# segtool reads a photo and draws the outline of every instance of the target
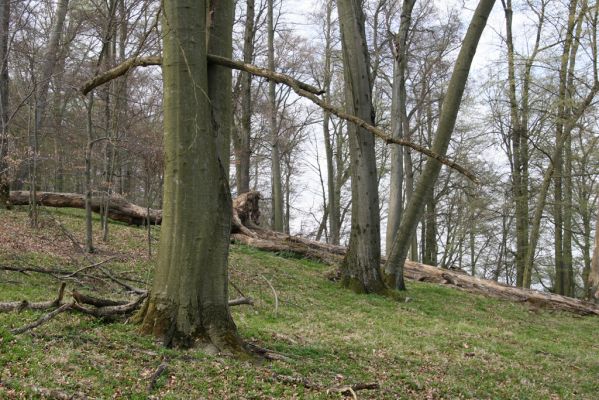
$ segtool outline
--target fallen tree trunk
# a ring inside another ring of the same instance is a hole
[[[570,312],[581,315],[599,315],[599,305],[589,302],[555,294],[507,286],[494,281],[474,277],[460,271],[451,270],[418,263],[411,261],[407,261],[404,268],[405,277],[410,280],[440,284],[445,285],[468,292],[506,300],[528,304],[534,307]],[[236,242],[257,248],[261,250],[283,254],[287,253],[311,259],[331,265],[339,265],[343,258],[345,252],[345,248],[269,231],[256,229],[252,238],[241,234],[233,234],[232,239]]]
[[[117,221],[124,222],[130,225],[135,225],[139,226],[145,224],[147,220],[147,208],[139,206],[129,202],[120,196],[112,195],[108,203],[108,218]],[[74,208],[85,209],[85,198],[84,194],[70,193],[36,192],[36,199],[37,204],[49,207]],[[30,196],[29,191],[10,191],[10,203],[13,205],[28,205]],[[160,224],[162,219],[162,210],[150,209],[150,224]],[[93,212],[101,213],[102,202],[100,196],[93,196],[91,206]]]
[[[258,192],[251,191],[238,196],[233,202],[233,211],[232,232],[242,232],[246,235],[251,236],[251,232],[245,226],[257,226],[260,215],[258,203],[261,197]],[[121,196],[112,195],[108,203],[108,218],[117,221],[139,226],[147,223],[147,208],[129,202]],[[85,209],[85,195],[74,193],[36,192],[36,199],[37,204],[49,207],[72,208]],[[30,191],[10,191],[10,204],[15,205],[29,205]],[[162,220],[162,211],[157,209],[149,209],[150,224],[160,225]],[[92,212],[101,213],[102,204],[100,196],[92,197]]]

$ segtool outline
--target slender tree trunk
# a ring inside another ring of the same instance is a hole
[[[4,209],[10,206],[9,198],[10,180],[9,176],[8,153],[9,140],[8,125],[8,110],[9,104],[8,100],[9,92],[8,55],[9,26],[10,14],[10,0],[0,0],[0,209]]]
[[[349,245],[341,270],[343,285],[359,293],[384,293],[387,289],[380,272],[380,224],[376,158],[374,146],[374,137],[362,128],[348,124],[350,146],[352,197],[352,222]],[[373,123],[373,111],[371,98],[368,50],[365,38],[364,16],[360,0],[339,0],[337,4],[342,42],[344,66],[346,106],[348,112]]]
[[[89,102],[87,105],[87,144],[85,154],[85,211],[86,233],[86,243],[85,247],[87,253],[94,253],[93,238],[93,230],[92,207],[91,205],[92,201],[92,182],[91,159],[94,141],[93,136],[92,111],[93,111],[93,93],[88,94]]]
[[[455,124],[462,97],[467,81],[471,63],[488,17],[494,5],[495,0],[481,0],[476,9],[460,50],[443,103],[442,110],[433,144],[432,150],[442,155],[446,154]],[[407,256],[414,229],[422,217],[424,209],[424,202],[427,196],[433,189],[441,168],[441,163],[434,159],[428,158],[412,198],[408,204],[400,225],[392,251],[388,258],[384,268],[386,275],[391,276],[395,282],[395,289],[405,290],[403,275],[403,266]]]
[[[166,156],[162,232],[160,239],[159,259],[152,290],[143,314],[142,332],[152,334],[162,339],[166,345],[190,346],[198,339],[223,351],[242,352],[242,346],[228,308],[228,281],[227,266],[232,204],[226,175],[218,153],[218,129],[222,126],[211,111],[211,106],[220,99],[201,95],[210,92],[208,81],[206,34],[206,12],[210,13],[212,39],[227,43],[230,36],[233,11],[231,1],[214,2],[209,9],[205,1],[183,0],[164,0],[163,5],[163,60],[165,151]],[[218,80],[211,76],[211,84],[227,88],[230,78],[223,75]],[[232,48],[225,50],[230,58]]]
[[[595,230],[594,248],[593,253],[590,271],[588,278],[588,286],[590,290],[590,298],[594,299],[597,302],[599,302],[599,216],[597,219]]]
[[[339,199],[337,198],[336,181],[335,161],[333,148],[334,144],[330,130],[330,113],[324,109],[323,114],[323,130],[327,168],[327,190],[328,196],[327,213],[329,224],[329,243],[338,245],[340,239],[339,235],[340,229],[339,225],[340,219]],[[325,92],[323,98],[325,102],[330,103],[330,89],[332,76],[333,72],[332,67],[332,18],[333,0],[328,0],[326,4],[325,37],[325,54],[323,88]]]
[[[561,171],[566,173],[562,177],[563,190],[562,195],[563,223],[562,248],[562,254],[561,261],[563,281],[563,291],[565,295],[572,297],[575,295],[575,285],[574,272],[572,258],[573,201],[572,192],[573,192],[572,175],[573,171],[572,166],[572,135],[568,134],[565,139],[563,158],[563,170]],[[569,99],[573,98],[575,90],[575,86],[574,78],[575,74],[576,60],[582,33],[583,19],[587,11],[587,0],[582,0],[581,5],[581,9],[575,23],[576,30],[572,39],[572,43],[569,56],[569,66],[568,66],[565,109],[569,118],[572,113],[572,108]]]
[[[252,112],[251,101],[251,87],[252,75],[246,72],[241,72],[241,130],[239,133],[235,144],[237,193],[240,194],[250,191],[250,158],[251,152],[250,148],[251,128],[251,116]],[[255,8],[254,0],[247,0],[246,5],[246,16],[244,36],[243,61],[247,64],[251,64],[253,60],[254,46],[254,38],[255,32],[254,28]]]
[[[271,80],[268,82],[270,125],[269,123],[271,146],[271,171],[272,193],[272,226],[274,231],[282,232],[284,227],[283,200],[281,170],[281,166],[277,120],[275,82]],[[269,70],[275,71],[274,48],[274,35],[275,31],[274,22],[274,13],[273,0],[268,0],[268,63]]]
[[[411,23],[412,11],[416,0],[403,0],[399,32],[394,39],[394,54],[392,100],[392,137],[400,139],[404,137],[404,131],[409,133],[409,123],[407,119],[406,102],[406,75],[408,62],[408,35]],[[391,153],[390,192],[388,210],[388,217],[386,235],[386,252],[389,256],[399,225],[403,209],[403,191],[404,171],[403,167],[404,159],[403,155],[404,149],[398,146],[392,146]]]

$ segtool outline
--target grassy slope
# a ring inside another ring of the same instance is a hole
[[[323,278],[329,268],[309,261],[285,258],[233,245],[230,265],[233,282],[257,301],[254,307],[234,307],[234,317],[244,338],[287,355],[292,362],[275,361],[259,365],[206,355],[197,350],[180,351],[161,348],[149,337],[139,336],[133,324],[106,323],[84,316],[66,313],[30,333],[14,337],[8,333],[8,329],[26,324],[41,314],[29,311],[0,315],[0,375],[12,382],[11,388],[0,387],[0,398],[31,398],[31,385],[85,393],[93,398],[147,399],[149,378],[165,356],[170,358],[167,374],[162,376],[151,396],[165,399],[338,398],[342,396],[273,381],[273,373],[302,376],[325,386],[378,381],[381,385],[381,390],[358,392],[359,398],[495,398],[542,399],[555,398],[596,399],[599,394],[599,319],[533,310],[521,306],[424,283],[409,283],[410,302],[400,303],[374,296],[354,295]],[[53,221],[46,216],[43,228],[36,232],[27,229],[25,212],[0,213],[0,264],[74,267],[87,264]],[[111,243],[102,246],[94,261],[117,255],[116,261],[105,264],[115,271],[146,280],[155,264],[145,256],[144,230],[111,224]],[[54,298],[58,284],[51,276],[36,274],[27,275],[0,271],[0,301],[27,299],[40,300]],[[53,215],[80,239],[83,234],[83,220],[79,211],[54,210]],[[127,297],[112,286],[99,282],[83,282],[86,287],[107,296]],[[266,279],[276,288],[280,301],[279,310],[275,312],[273,295]]]

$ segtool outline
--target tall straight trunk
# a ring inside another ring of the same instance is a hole
[[[564,294],[571,297],[575,295],[575,285],[574,272],[572,258],[573,200],[572,194],[573,190],[572,177],[572,135],[568,134],[565,139],[563,158],[563,171],[566,174],[562,176],[563,189],[562,198],[563,220],[562,253],[561,261],[563,281],[563,290]],[[572,114],[572,110],[569,99],[573,98],[575,90],[575,84],[574,79],[576,63],[576,59],[582,33],[583,19],[587,11],[587,0],[582,0],[581,5],[581,9],[575,23],[576,28],[570,49],[568,70],[567,74],[565,110],[568,116]]]
[[[554,200],[554,219],[555,275],[555,292],[559,294],[566,294],[567,278],[563,263],[563,200],[562,195],[563,153],[561,150],[553,160]],[[561,57],[561,64],[559,74],[559,95],[558,115],[556,123],[556,141],[561,139],[565,142],[563,148],[568,141],[564,131],[564,122],[567,118],[568,110],[566,103],[568,100],[568,76],[569,66],[574,60],[570,58],[570,54],[573,43],[574,32],[576,21],[576,16],[577,0],[571,0],[569,4],[569,9],[568,20],[565,39]]]
[[[86,241],[85,248],[87,253],[94,253],[93,238],[92,200],[92,182],[91,159],[94,141],[93,134],[93,130],[92,115],[94,99],[93,92],[88,95],[89,99],[89,103],[87,105],[87,144],[85,154],[85,169],[84,173],[85,177],[85,212],[86,234]]]
[[[348,124],[351,168],[352,207],[350,240],[346,255],[341,268],[343,285],[359,293],[384,293],[387,289],[380,272],[380,224],[377,169],[374,145],[374,137],[363,129],[353,124]],[[365,36],[364,17],[361,0],[339,0],[337,4],[341,35],[344,67],[346,107],[348,112],[373,123],[373,113],[368,52]]]
[[[489,15],[495,2],[494,0],[481,0],[476,8],[461,48],[445,95],[437,129],[433,144],[432,150],[438,154],[445,155],[453,132],[462,97],[467,81],[472,60]],[[424,211],[425,200],[433,189],[442,165],[439,161],[429,158],[426,163],[412,197],[408,204],[398,231],[393,247],[384,268],[387,281],[394,281],[396,289],[405,290],[405,285],[403,275],[403,267],[407,256],[414,230],[421,219]]]
[[[407,96],[406,91],[406,79],[408,52],[408,35],[411,23],[412,12],[416,0],[403,0],[400,22],[400,29],[394,40],[394,63],[393,68],[392,111],[392,137],[400,139],[404,137],[404,132],[409,132],[409,125],[406,107]],[[404,159],[403,155],[404,149],[398,146],[392,146],[391,152],[390,191],[388,209],[388,217],[386,235],[386,254],[390,254],[394,239],[397,233],[403,210],[403,191],[404,171],[403,167]]]
[[[198,340],[223,351],[242,352],[242,346],[228,307],[228,283],[227,266],[232,204],[226,174],[218,153],[218,133],[213,130],[221,128],[210,109],[221,97],[212,99],[201,93],[210,93],[209,84],[219,87],[230,85],[230,76],[208,76],[206,12],[210,12],[212,40],[227,42],[232,22],[218,14],[233,15],[231,1],[214,2],[209,9],[205,1],[189,0],[164,0],[163,5],[163,58],[165,153],[164,196],[162,230],[160,238],[159,259],[150,296],[142,312],[142,332],[152,334],[162,339],[166,345],[190,346]],[[230,57],[232,52],[230,47],[225,53]]]
[[[284,227],[283,195],[282,188],[281,166],[277,120],[275,82],[270,80],[268,84],[269,112],[270,121],[269,125],[271,146],[271,156],[272,208],[272,227],[274,231],[282,232]],[[275,31],[274,24],[274,13],[273,0],[268,0],[268,10],[267,14],[268,24],[268,67],[270,71],[275,71],[274,46],[274,35]]]
[[[8,100],[9,92],[8,55],[9,26],[10,14],[10,0],[0,0],[0,209],[8,208],[10,206],[9,197],[9,192],[10,186],[8,166],[8,147],[9,143],[8,126],[8,110],[9,104]]]
[[[237,194],[248,192],[250,189],[250,159],[251,151],[250,147],[251,129],[251,116],[252,112],[251,101],[251,85],[252,77],[250,73],[245,72],[241,72],[241,130],[238,135],[235,145]],[[244,36],[243,61],[247,64],[251,64],[253,59],[254,47],[254,39],[255,31],[254,27],[255,9],[254,0],[247,0],[246,5],[246,16]]]
[[[516,64],[512,30],[513,12],[511,0],[502,1],[506,23],[506,34],[508,73],[508,94],[510,109],[511,133],[510,137],[511,153],[511,167],[512,193],[515,205],[516,229],[516,252],[515,256],[516,268],[516,285],[522,287],[529,241],[529,142],[529,114],[530,110],[529,97],[532,75],[532,67],[540,50],[541,35],[545,19],[545,2],[540,2],[540,9],[536,13],[538,17],[534,47],[529,57],[525,59],[523,74],[521,78],[522,86],[520,104],[517,99],[517,82],[515,64]]]
[[[583,204],[581,204],[581,215],[583,230],[583,242],[582,249],[584,264],[582,276],[583,280],[583,298],[590,299],[592,295],[590,285],[590,280],[589,280],[592,262],[591,251],[591,215],[588,201],[585,195]]]
[[[39,79],[36,78],[34,115],[32,133],[29,138],[29,145],[32,150],[32,159],[28,162],[31,186],[30,192],[33,196],[31,204],[31,221],[33,226],[37,226],[37,209],[35,199],[35,194],[37,183],[37,156],[39,136],[47,105],[47,100],[50,83],[58,59],[60,42],[68,8],[69,0],[59,0],[57,4],[56,11],[52,25],[49,40],[44,52],[44,58]]]
[[[517,93],[516,88],[517,85],[515,71],[515,55],[512,30],[513,12],[511,0],[507,0],[503,5],[506,24],[506,35],[508,70],[508,80],[511,128],[511,142],[512,192],[515,204],[516,226],[516,241],[517,249],[515,254],[517,282],[517,286],[521,286],[523,277],[524,266],[526,257],[526,248],[528,240],[528,200],[527,196],[528,188],[528,182],[524,180],[523,172],[524,164],[528,162],[523,157],[523,149],[521,146],[526,144],[522,139],[527,135],[526,131],[527,127],[523,125],[519,105],[516,97]]]
[[[425,235],[422,239],[424,243],[424,250],[422,260],[423,264],[433,265],[437,265],[437,240],[436,233],[437,235],[436,222],[436,204],[433,190],[426,201],[426,212],[424,220],[422,221],[422,225],[426,226]]]
[[[327,168],[327,192],[328,196],[327,213],[329,224],[329,242],[336,245],[339,245],[340,235],[340,214],[339,199],[337,199],[335,161],[333,147],[334,145],[330,130],[330,113],[324,109],[323,114],[323,130]],[[325,92],[323,98],[325,102],[330,103],[330,89],[332,76],[333,72],[332,67],[332,12],[333,4],[332,0],[328,0],[326,4],[325,35],[325,51],[323,89]]]
[[[590,271],[588,277],[588,281],[587,285],[589,289],[590,294],[589,298],[593,299],[599,303],[599,217],[597,217],[595,232],[594,247],[591,265]]]

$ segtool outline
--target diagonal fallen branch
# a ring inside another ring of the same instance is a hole
[[[308,99],[321,108],[340,118],[350,122],[366,130],[375,136],[385,141],[386,144],[395,144],[408,147],[429,157],[459,172],[475,183],[478,182],[476,175],[452,160],[425,147],[404,139],[396,139],[382,130],[355,116],[345,112],[335,107],[318,97],[323,91],[287,75],[241,62],[218,56],[209,54],[208,58],[209,62],[233,69],[240,70],[258,76],[263,77],[274,82],[287,85],[299,96]],[[162,59],[159,55],[150,57],[136,57],[127,60],[117,66],[94,77],[83,84],[81,91],[84,95],[99,86],[123,75],[135,67],[142,67],[162,64]]]
[[[58,315],[72,308],[75,303],[71,302],[72,303],[66,303],[49,313],[45,314],[41,317],[35,321],[31,323],[20,328],[12,329],[11,332],[13,334],[20,334],[26,332],[35,328],[49,321]]]

